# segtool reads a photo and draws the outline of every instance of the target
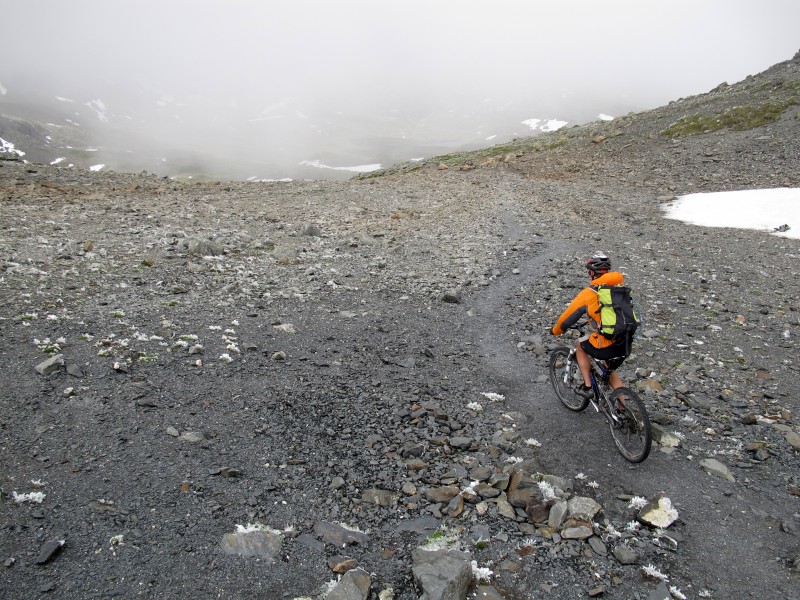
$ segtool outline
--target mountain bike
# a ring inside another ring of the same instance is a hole
[[[575,356],[576,348],[558,347],[551,353],[549,363],[549,374],[551,383],[560,401],[569,409],[575,412],[580,412],[586,409],[590,402],[607,420],[615,445],[624,458],[633,464],[646,460],[651,448],[652,438],[650,422],[644,403],[634,391],[627,387],[621,387],[612,390],[609,384],[610,371],[605,361],[598,360],[591,357],[591,381],[594,398],[585,398],[575,392],[575,387],[584,382]],[[587,325],[585,322],[573,326],[582,336]]]

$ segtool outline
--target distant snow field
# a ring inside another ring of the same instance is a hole
[[[542,132],[550,132],[555,131],[565,126],[569,122],[555,119],[545,120],[536,118],[532,118],[521,122],[534,131],[538,130]]]
[[[2,84],[2,82],[0,82],[0,95],[6,95],[7,93],[7,88],[5,88]]]
[[[665,217],[695,225],[711,227],[724,227],[761,230],[785,237],[800,239],[800,188],[776,188],[766,189],[688,194],[664,206]]]
[[[301,161],[301,165],[309,166],[324,169],[329,169],[343,171],[349,171],[361,173],[365,173],[375,171],[381,168],[382,164],[374,164],[345,167],[332,167],[324,164],[320,161]]]

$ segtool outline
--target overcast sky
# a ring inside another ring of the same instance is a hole
[[[582,85],[585,89],[613,85],[644,94],[677,96],[705,91],[723,81],[734,82],[794,55],[800,48],[800,3],[796,0],[608,0],[539,1],[523,0],[408,0],[399,2],[356,0],[0,0],[4,54],[0,72],[21,69],[45,78],[132,77],[176,90],[202,94],[256,94],[280,89],[293,94],[370,95],[411,98],[430,93],[443,98],[480,94],[493,97],[545,88]]]
[[[88,98],[96,97],[97,82],[113,81],[118,85],[136,84],[179,96],[192,96],[264,106],[288,98],[309,105],[368,111],[389,107],[455,108],[471,103],[497,109],[505,102],[533,102],[529,118],[575,118],[557,111],[560,100],[583,103],[594,115],[613,110],[608,98],[625,98],[627,110],[644,110],[687,95],[708,91],[723,81],[732,83],[792,57],[800,48],[800,0],[495,0],[103,0],[0,0],[0,36],[4,46],[0,82],[7,87],[22,73],[37,83],[62,85],[72,93],[86,85]]]

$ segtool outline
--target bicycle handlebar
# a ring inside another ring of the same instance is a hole
[[[582,319],[565,329],[567,330],[573,329],[583,333],[586,328],[590,325],[586,319]]]

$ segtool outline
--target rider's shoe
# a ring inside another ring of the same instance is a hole
[[[590,399],[594,397],[594,392],[592,387],[587,387],[583,384],[579,384],[575,386],[574,391],[577,395],[581,396],[587,399]]]

